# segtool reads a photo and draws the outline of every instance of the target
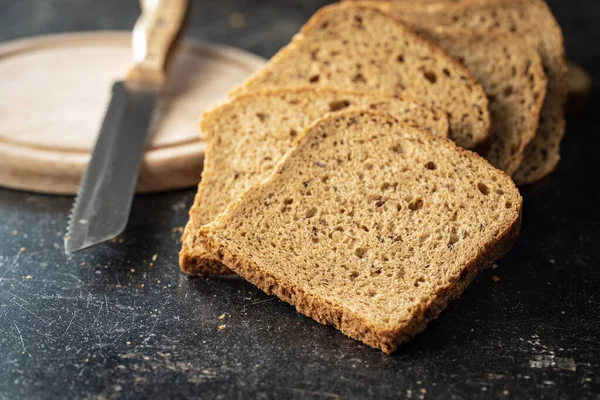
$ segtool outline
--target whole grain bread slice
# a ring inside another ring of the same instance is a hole
[[[546,93],[547,81],[539,54],[536,49],[517,37],[504,35],[471,35],[467,32],[445,31],[438,30],[430,36],[439,46],[464,64],[480,82],[488,97],[492,129],[492,134],[489,143],[478,150],[480,154],[498,168],[511,175],[517,170],[522,161],[526,147],[534,137],[537,129],[540,113]]]
[[[298,311],[324,324],[332,325],[351,337],[388,353],[423,329],[428,321],[436,317],[451,299],[459,295],[480,269],[488,266],[511,247],[519,232],[522,199],[512,180],[476,154],[459,148],[449,140],[435,137],[417,127],[402,124],[388,114],[355,111],[324,116],[306,129],[295,148],[285,156],[268,179],[248,190],[212,223],[201,228],[197,237],[215,257],[262,290],[294,305]]]
[[[237,94],[250,90],[267,87],[290,87],[306,85],[363,91],[373,90],[397,94],[407,93],[427,105],[441,108],[448,113],[450,122],[450,137],[458,144],[466,148],[474,148],[488,138],[490,129],[488,102],[483,89],[469,71],[438,47],[418,35],[394,18],[376,8],[346,3],[323,7],[308,21],[290,43],[276,54],[264,67],[231,93]]]
[[[306,126],[325,114],[342,110],[375,110],[388,112],[401,121],[418,125],[437,135],[446,137],[449,125],[445,113],[437,109],[431,109],[404,96],[390,96],[372,92],[361,93],[322,88],[308,88],[288,89],[282,88],[247,93],[239,96],[205,114],[201,123],[201,129],[206,137],[206,148],[203,174],[194,203],[190,210],[190,217],[185,229],[180,257],[180,266],[184,272],[196,274],[211,275],[232,273],[203,250],[201,243],[196,243],[195,233],[201,226],[210,222],[231,202],[251,186],[262,181],[271,173],[276,163],[289,149]]]
[[[444,1],[434,4],[420,5],[416,3],[396,2],[370,2],[370,6],[378,8],[390,14],[420,32],[435,32],[436,30],[453,28],[461,30],[467,30],[475,34],[506,34],[518,36],[537,49],[542,61],[548,81],[546,95],[540,115],[539,124],[534,138],[527,147],[521,165],[513,175],[513,179],[520,185],[538,181],[554,170],[560,159],[560,143],[564,135],[565,127],[564,109],[567,92],[566,76],[567,72],[562,31],[545,1],[541,0],[463,0],[459,1]],[[367,4],[350,2],[367,6]]]

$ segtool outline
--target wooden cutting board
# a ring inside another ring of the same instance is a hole
[[[21,40],[0,45],[0,186],[37,192],[60,194],[75,194],[86,167],[110,98],[112,82],[123,79],[131,61],[130,32],[100,32],[51,35]],[[140,173],[138,192],[152,192],[189,187],[197,184],[201,174],[204,146],[200,136],[198,121],[203,111],[224,100],[229,90],[263,65],[264,59],[241,50],[204,43],[186,41],[180,48],[170,69],[168,84],[158,104],[152,127],[152,134]]]

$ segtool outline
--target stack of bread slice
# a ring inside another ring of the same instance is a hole
[[[294,305],[298,311],[388,354],[416,334],[468,285],[477,272],[507,252],[519,234],[522,200],[515,184],[537,180],[554,168],[564,127],[561,112],[555,114],[564,99],[558,55],[563,50],[549,48],[562,39],[550,35],[557,26],[542,0],[488,0],[427,1],[417,5],[398,0],[377,2],[343,2],[321,8],[268,64],[231,92],[229,101],[204,114],[200,127],[207,142],[203,174],[183,237],[180,264],[183,272],[205,275],[237,273],[264,291]],[[541,15],[536,27],[523,28],[532,12]]]
[[[565,120],[564,116],[567,93],[567,67],[565,59],[564,42],[561,29],[544,0],[451,0],[425,1],[389,0],[368,3],[350,2],[356,4],[369,4],[380,9],[419,32],[431,38],[440,37],[447,42],[449,33],[456,32],[460,38],[474,35],[488,37],[501,35],[535,49],[541,59],[547,82],[547,88],[541,96],[543,102],[535,135],[527,144],[522,160],[515,171],[510,174],[518,185],[533,183],[543,178],[554,170],[560,159],[560,145],[565,129]],[[507,60],[514,59],[517,55],[506,54]],[[511,89],[522,90],[521,86],[515,86]],[[451,55],[453,49],[448,49]]]

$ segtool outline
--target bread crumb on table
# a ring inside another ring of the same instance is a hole
[[[234,12],[229,15],[228,20],[230,26],[234,28],[241,28],[245,26],[246,22],[245,15],[239,12]]]
[[[220,320],[224,320],[225,318],[225,314],[223,314],[220,316],[219,317]]]
[[[217,328],[221,331],[225,330],[226,326],[227,325],[222,324],[224,325],[221,325]]]
[[[155,254],[152,256],[152,260],[153,262],[157,260],[158,256],[159,255]]]
[[[500,280],[501,279],[497,276],[492,276],[492,280],[495,282],[499,282]]]

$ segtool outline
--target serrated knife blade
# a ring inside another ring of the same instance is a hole
[[[137,183],[138,176],[155,108],[166,79],[165,70],[185,21],[189,4],[187,0],[141,0],[142,13],[133,30],[133,65],[124,81],[115,82],[112,88],[112,96],[89,163],[71,212],[64,251],[71,253],[94,245],[115,237],[125,229],[128,219]]]
[[[112,97],[108,108],[89,164],[86,171],[77,197],[74,204],[69,224],[65,250],[69,253],[86,248],[115,237],[123,231],[127,222],[136,186],[141,163],[152,117],[159,93],[156,87],[129,87],[123,82],[115,82],[112,89]]]

